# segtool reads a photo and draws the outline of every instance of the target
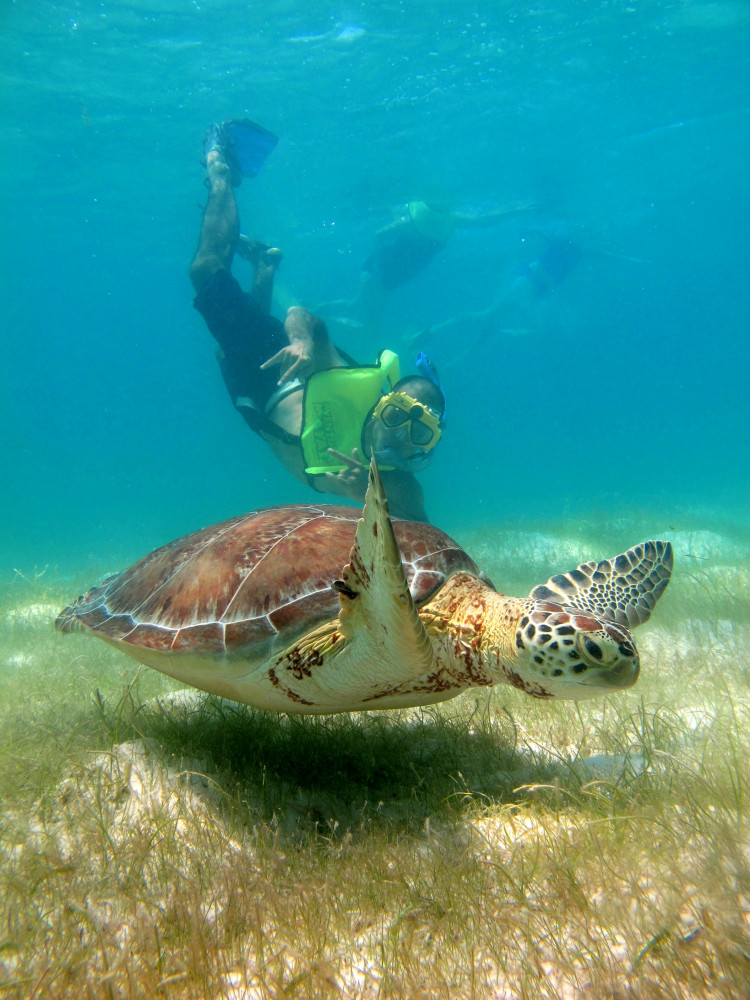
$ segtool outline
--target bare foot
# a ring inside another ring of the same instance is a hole
[[[237,254],[248,260],[256,268],[262,265],[275,269],[279,266],[283,258],[283,253],[280,249],[273,247],[241,234],[238,239],[236,250]]]

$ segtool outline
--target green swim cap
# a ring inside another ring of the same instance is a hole
[[[408,211],[413,223],[418,232],[429,239],[442,243],[448,240],[454,230],[454,219],[453,214],[449,209],[430,206],[425,201],[409,202]]]

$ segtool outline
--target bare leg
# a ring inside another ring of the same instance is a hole
[[[315,311],[325,317],[353,327],[357,327],[371,334],[375,334],[378,330],[382,315],[388,300],[390,292],[383,284],[379,277],[369,272],[362,274],[360,286],[356,296],[349,300],[336,300],[316,305]]]
[[[254,274],[251,294],[261,308],[266,313],[270,313],[273,293],[273,283],[276,272],[283,258],[283,254],[281,250],[240,234],[236,252],[252,264]]]
[[[206,157],[206,167],[209,186],[209,196],[204,212],[197,251],[190,267],[190,277],[196,292],[200,292],[212,276],[223,267],[229,270],[239,237],[239,219],[230,168],[218,150],[211,150]]]

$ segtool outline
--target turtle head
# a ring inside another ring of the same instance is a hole
[[[517,658],[510,670],[508,679],[516,686],[537,697],[578,700],[599,696],[632,686],[639,676],[639,659],[633,638],[628,629],[599,615],[546,601],[535,601],[530,603],[518,622],[514,641]]]

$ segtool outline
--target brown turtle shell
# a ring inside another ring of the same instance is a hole
[[[215,655],[262,652],[263,647],[292,644],[299,636],[336,617],[340,608],[339,594],[332,586],[348,562],[361,512],[353,507],[288,505],[256,511],[191,533],[160,548],[81,597],[60,613],[55,626],[63,632],[90,631],[111,642],[130,644],[166,654]],[[451,537],[429,524],[396,520],[392,521],[410,591],[417,606],[427,602],[450,576],[461,570],[480,576],[477,566]]]

